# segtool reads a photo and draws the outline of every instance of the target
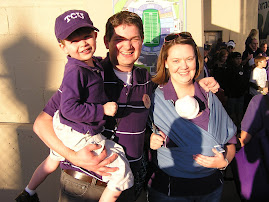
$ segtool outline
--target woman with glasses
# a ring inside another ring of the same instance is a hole
[[[171,34],[165,37],[165,40],[159,55],[157,66],[157,73],[153,80],[158,86],[153,94],[150,115],[153,129],[158,129],[151,135],[150,142],[150,146],[152,150],[152,161],[155,166],[154,171],[149,184],[149,193],[148,197],[150,202],[169,201],[220,201],[223,185],[223,178],[220,170],[224,170],[235,156],[236,128],[232,121],[229,117],[216,96],[212,92],[206,93],[195,80],[199,75],[202,69],[202,60],[199,50],[190,33],[185,32],[177,34]]]

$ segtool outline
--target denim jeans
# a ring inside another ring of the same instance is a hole
[[[148,201],[151,202],[218,202],[222,199],[221,198],[223,187],[223,185],[221,185],[221,186],[212,192],[208,194],[204,195],[192,196],[168,196],[162,193],[157,191],[152,188],[149,188],[148,197]],[[179,188],[180,190],[180,187]]]

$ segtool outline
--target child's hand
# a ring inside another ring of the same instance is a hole
[[[115,116],[116,112],[117,114],[118,105],[114,102],[107,102],[107,103],[103,105],[104,110],[104,114],[108,116]]]

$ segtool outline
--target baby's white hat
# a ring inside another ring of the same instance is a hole
[[[199,106],[198,101],[193,97],[188,95],[184,97],[179,99],[175,102],[175,108],[180,117],[187,119],[192,119],[196,117],[198,115],[199,111]]]

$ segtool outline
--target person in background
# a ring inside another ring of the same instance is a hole
[[[265,68],[267,63],[266,58],[265,56],[256,56],[254,60],[255,62],[255,67],[252,71],[250,79],[250,88],[249,90],[251,95],[254,96],[258,94],[267,94],[268,92],[268,83],[266,70]],[[253,86],[256,85],[257,87],[257,88]]]
[[[259,47],[261,51],[260,54],[263,56],[268,57],[266,58],[268,61],[269,57],[267,55],[267,50],[268,46],[266,42],[262,42],[260,45],[260,47]]]
[[[231,58],[233,51],[234,53],[235,48],[235,44],[234,40],[229,40],[227,43],[228,56],[227,61],[227,65],[229,66],[231,62]]]
[[[227,49],[229,53],[229,54],[233,52],[235,49],[235,44],[234,40],[229,40],[227,43]]]
[[[239,140],[242,148],[243,147],[249,143],[249,142],[253,136],[254,135],[261,130],[265,128],[269,131],[269,110],[268,99],[268,94],[265,96],[261,94],[258,94],[252,98],[250,102],[241,124],[241,134]]]
[[[214,65],[213,68],[212,76],[217,80],[220,85],[221,88],[224,89],[225,89],[226,84],[225,77],[225,72],[227,68],[227,62],[228,54],[229,54],[227,50],[225,49],[221,49],[218,54],[217,60]]]
[[[267,54],[267,48],[268,46],[266,42],[262,42],[260,45],[260,49],[261,51],[260,55],[265,56],[267,61],[266,69],[267,75],[267,81],[269,78],[269,58]]]
[[[244,65],[248,63],[250,59],[251,60],[255,60],[253,59],[262,52],[258,49],[258,40],[255,38],[251,38],[251,40],[249,44],[248,43],[248,48],[243,52],[242,57],[242,64]]]
[[[269,95],[258,94],[253,97],[250,101],[241,124],[241,132],[239,140],[241,144],[241,150],[244,150],[244,157],[240,157],[234,172],[235,177],[235,184],[237,188],[238,193],[241,198],[241,201],[268,201],[268,192],[269,188],[268,179],[268,171],[266,167],[268,168],[268,161],[267,163],[269,152],[268,147],[269,141],[268,137],[269,131]],[[242,178],[240,175],[240,172],[248,172],[243,174]],[[247,160],[242,161],[242,158],[246,158]],[[240,171],[240,167],[244,168]],[[248,179],[244,179],[247,177]]]
[[[229,81],[227,79],[226,72],[227,68],[227,64],[228,52],[226,48],[224,48],[219,51],[217,59],[213,67],[212,74],[211,74],[216,80],[220,85],[220,89],[219,90],[216,94],[220,100],[224,107],[226,107],[227,101],[227,97],[225,93],[225,90]]]
[[[207,44],[205,44],[204,47],[204,77],[208,77],[210,76],[210,72],[208,66],[207,67],[208,62],[212,59],[210,55],[209,54],[211,50],[211,45]]]
[[[227,103],[227,112],[237,127],[238,131],[240,131],[240,126],[244,113],[244,99],[246,92],[247,94],[249,79],[246,70],[242,64],[242,60],[241,53],[237,52],[233,52],[231,55],[231,62],[228,66],[226,74],[226,79],[230,82],[227,82],[226,94],[228,98]]]
[[[223,178],[220,170],[224,170],[235,156],[236,128],[218,99],[213,93],[206,93],[194,79],[198,77],[202,69],[202,59],[198,48],[190,33],[183,32],[167,35],[159,55],[157,65],[157,73],[153,80],[158,86],[152,97],[152,104],[150,114],[153,129],[156,128],[157,133],[152,134],[150,140],[150,146],[153,151],[152,156],[152,161],[154,169],[149,185],[149,189],[148,198],[149,202],[186,201],[220,201],[223,187]],[[192,114],[182,116],[182,112],[178,114],[177,105],[178,101],[187,97],[187,103],[180,106],[188,109]],[[194,104],[186,106],[194,98],[200,104]]]
[[[251,30],[245,42],[245,50],[249,49],[249,45],[252,41],[252,39],[257,37],[258,32],[257,29],[251,29]]]
[[[259,55],[260,51],[259,49],[258,51],[258,40],[255,38],[249,37],[250,43],[248,43],[248,48],[243,52],[242,57],[242,64],[246,70],[246,72],[249,78],[250,78],[252,70],[256,67],[255,66],[254,58]],[[244,112],[247,108],[248,104],[252,97],[253,96],[249,93],[247,93],[244,100]]]

